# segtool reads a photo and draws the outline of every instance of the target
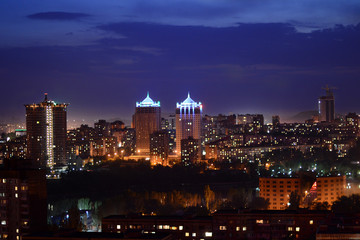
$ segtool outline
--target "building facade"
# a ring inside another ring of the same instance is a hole
[[[186,165],[188,165],[196,163],[200,160],[201,160],[201,156],[200,145],[201,147],[200,141],[199,139],[195,139],[191,137],[189,137],[189,138],[181,140],[181,161]]]
[[[67,127],[67,112],[66,112],[68,104],[64,103],[59,104],[48,99],[45,93],[45,100],[38,104],[29,104],[25,105],[26,109],[27,146],[27,158],[32,160],[42,167],[46,167],[51,169],[57,164],[66,164],[66,149]]]
[[[191,137],[195,139],[201,139],[201,132],[202,110],[202,106],[201,102],[198,103],[191,99],[190,94],[188,96],[183,102],[176,104],[176,155],[179,156],[181,155],[181,140]]]
[[[270,210],[285,210],[288,206],[290,195],[293,191],[294,192],[300,193],[300,178],[293,178],[287,177],[289,178],[259,178],[259,184],[260,192],[259,196],[265,199],[268,199],[270,204],[269,207]]]
[[[130,232],[139,231],[159,233],[169,233],[173,235],[175,239],[191,239],[195,240],[208,239],[252,239],[256,240],[261,239],[311,239],[316,233],[318,227],[328,214],[328,211],[313,211],[305,210],[283,211],[271,211],[267,210],[261,211],[245,211],[231,210],[229,211],[218,211],[211,216],[201,217],[161,216],[133,216],[117,215],[109,216],[102,219],[103,232],[123,233]]]
[[[334,176],[332,177],[318,177],[316,180],[316,201],[319,202],[328,202],[330,206],[331,205],[340,197],[344,195],[344,191],[346,186],[346,180],[345,176]]]
[[[17,166],[6,166],[0,170],[0,239],[19,240],[25,234],[42,231],[46,230],[47,224],[47,200],[45,170],[34,169],[30,168],[25,168]],[[10,160],[12,164],[17,160]]]
[[[146,98],[141,102],[137,102],[134,116],[133,121],[136,133],[136,153],[141,155],[150,153],[150,134],[160,130],[161,124],[161,113],[160,102],[155,102],[150,98],[148,93]]]
[[[163,131],[158,131],[151,134],[150,137],[150,157],[151,165],[161,165],[166,166],[168,165],[169,147],[169,136],[167,130],[161,130]]]

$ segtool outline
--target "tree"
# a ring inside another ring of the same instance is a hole
[[[315,202],[311,208],[314,210],[328,210],[330,209],[330,205],[329,204],[326,200],[325,202]]]
[[[295,192],[291,192],[289,199],[289,205],[287,209],[290,210],[295,210],[299,209],[300,201],[300,197],[297,191],[293,191]]]
[[[360,195],[358,194],[353,194],[349,197],[343,196],[333,203],[332,207],[332,211],[333,211],[336,213],[345,213],[349,214],[354,213],[352,214],[359,213],[360,213]]]
[[[250,204],[250,208],[252,209],[261,210],[267,210],[270,204],[270,203],[268,199],[265,199],[261,197],[257,197],[253,198],[253,199]]]
[[[211,210],[212,205],[215,200],[215,193],[210,189],[209,185],[206,185],[204,189],[204,193],[206,208],[209,210]]]

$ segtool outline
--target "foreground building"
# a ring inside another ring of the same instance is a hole
[[[66,149],[67,127],[67,112],[66,112],[68,104],[64,103],[59,104],[48,99],[46,92],[45,94],[45,98],[41,103],[35,104],[26,104],[26,118],[27,140],[27,158],[30,159],[40,166],[53,169],[56,164],[66,164]]]
[[[150,98],[148,93],[146,98],[141,102],[136,102],[136,106],[135,113],[133,119],[133,123],[135,128],[136,134],[136,153],[141,155],[150,153],[150,134],[160,130],[161,126],[161,113],[160,102],[155,102]]]
[[[22,235],[34,232],[44,231],[47,226],[47,200],[45,170],[41,170],[27,166],[19,165],[20,161],[14,160],[10,160],[9,162],[5,162],[0,171],[0,238],[14,240],[19,240]]]
[[[201,130],[202,110],[202,106],[201,102],[196,102],[191,98],[189,93],[188,96],[183,102],[176,104],[176,152],[177,156],[181,156],[181,140],[191,137],[194,139],[201,140]]]
[[[230,211],[221,211],[217,212],[211,216],[204,217],[160,216],[133,216],[115,215],[103,218],[102,223],[103,232],[124,233],[134,231],[170,233],[177,239],[194,239],[198,240],[203,239],[259,239],[308,239],[315,235],[317,229],[320,224],[328,215],[329,211],[310,211],[306,210],[288,211],[242,211],[232,210]]]
[[[277,210],[286,210],[289,206],[289,200],[291,193],[296,193],[302,199],[301,204],[305,204],[306,207],[313,202],[322,203],[327,202],[331,206],[339,197],[343,196],[346,185],[346,180],[345,176],[329,176],[325,177],[318,177],[312,182],[305,183],[303,179],[299,177],[285,177],[281,178],[273,177],[260,177],[259,179],[260,197],[268,200],[270,204],[268,209]],[[306,186],[311,186],[307,188]]]

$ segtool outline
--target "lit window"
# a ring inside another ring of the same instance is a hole
[[[300,227],[296,227],[296,232],[299,232],[300,231]]]
[[[18,187],[16,186],[14,188],[16,192],[18,189]]]
[[[179,230],[183,230],[183,226],[179,226],[178,228]]]
[[[121,225],[117,225],[117,229],[121,229]]]
[[[160,225],[159,224],[158,229],[163,229],[163,227],[164,226]]]
[[[263,220],[256,220],[256,223],[261,224],[263,224]]]
[[[192,233],[192,237],[196,237],[196,233]]]
[[[186,232],[185,235],[187,237],[191,236],[190,235],[189,232]]]
[[[205,237],[212,237],[212,232],[205,232]]]
[[[313,220],[310,220],[309,223],[311,226],[313,224]]]
[[[226,226],[219,226],[219,230],[226,230]]]
[[[18,198],[18,193],[15,193],[15,198]]]
[[[172,230],[177,230],[177,227],[176,226],[172,226],[171,229]]]
[[[293,228],[292,227],[288,227],[288,231],[293,231]]]
[[[170,229],[170,226],[169,225],[165,225],[164,224],[163,229]]]
[[[6,225],[6,221],[4,220],[2,220],[1,223],[1,225]]]
[[[245,226],[241,229],[244,231],[248,230],[247,229]]]
[[[240,231],[240,227],[236,227],[236,231]]]

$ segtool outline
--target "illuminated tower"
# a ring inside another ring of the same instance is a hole
[[[57,164],[66,164],[66,150],[65,146],[66,142],[66,130],[67,132],[66,121],[67,117],[66,110],[68,104],[63,103],[59,104],[47,99],[47,95],[46,92],[44,101],[38,104],[25,104],[26,110],[27,145],[28,143],[27,152],[27,158],[33,160],[34,162],[42,167],[47,167],[51,169]]]
[[[134,117],[134,123],[136,134],[136,154],[150,154],[150,134],[160,130],[161,124],[161,113],[160,102],[155,102],[149,97],[149,93],[147,93],[147,97],[141,102],[136,102],[136,107]]]
[[[202,110],[202,106],[201,102],[198,103],[190,98],[190,93],[188,96],[183,102],[176,104],[176,153],[179,157],[181,154],[181,140],[186,139],[190,137],[200,140],[201,136],[201,128]]]
[[[326,90],[326,96],[321,96],[318,101],[319,107],[319,121],[322,122],[330,122],[334,121],[335,117],[335,101],[332,89],[336,89],[334,88],[329,88],[327,85],[326,87],[322,89]]]

